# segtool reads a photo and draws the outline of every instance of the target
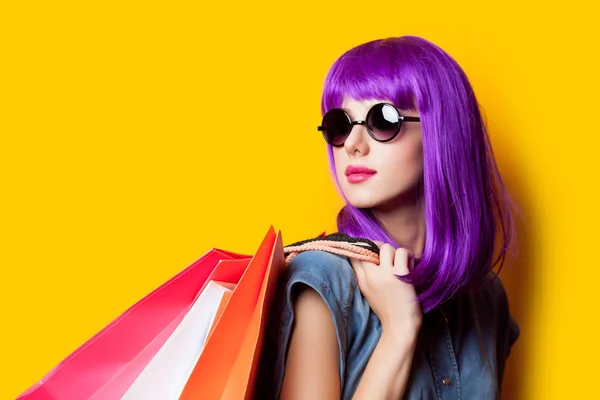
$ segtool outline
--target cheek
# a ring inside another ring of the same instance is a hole
[[[386,154],[385,160],[382,160],[382,165],[386,167],[393,176],[402,181],[409,180],[413,180],[418,178],[422,172],[423,166],[423,155],[421,143],[416,143],[412,146],[399,146]]]
[[[342,183],[343,185],[343,179],[345,176],[345,170],[344,172],[345,165],[345,161],[343,160],[343,156],[335,149],[334,148],[333,154],[335,170],[336,176],[341,185]]]
[[[398,146],[394,146],[394,148],[386,149],[386,158],[388,162],[397,165],[402,165],[406,167],[415,165],[420,163],[422,159],[422,150],[421,146],[417,143],[410,143],[410,145]]]

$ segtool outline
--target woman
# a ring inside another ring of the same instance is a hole
[[[506,294],[492,267],[503,262],[513,233],[508,198],[504,190],[476,98],[464,72],[450,56],[434,44],[414,35],[370,41],[345,52],[333,65],[326,78],[321,106],[324,117],[319,128],[327,143],[333,176],[347,204],[338,215],[338,230],[354,237],[371,239],[380,245],[380,265],[319,251],[309,251],[296,255],[283,275],[265,348],[262,368],[265,385],[258,389],[257,398],[306,399],[498,399],[506,359],[519,334],[519,327],[510,314]],[[496,233],[501,233],[500,250],[495,254]]]

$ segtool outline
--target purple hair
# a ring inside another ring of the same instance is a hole
[[[426,234],[423,253],[412,271],[401,279],[414,285],[417,290],[422,310],[428,312],[463,288],[474,286],[499,262],[501,268],[514,233],[509,198],[497,168],[489,138],[472,88],[463,70],[446,52],[427,40],[413,36],[403,36],[370,41],[347,51],[333,64],[326,78],[322,97],[321,110],[323,116],[329,109],[341,106],[344,95],[356,100],[389,99],[400,109],[418,109],[421,116],[424,169],[419,201],[424,201]],[[346,202],[336,218],[338,230],[352,236],[382,241],[399,247],[378,222],[370,210],[356,208]],[[502,240],[498,256],[493,258],[499,221]],[[331,146],[327,145],[331,170],[339,190]]]

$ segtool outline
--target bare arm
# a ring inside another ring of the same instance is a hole
[[[336,332],[330,310],[317,292],[307,286],[299,292],[294,304],[295,320],[290,339],[284,377],[280,396],[281,400],[309,399],[314,400],[325,400],[340,399],[341,394],[339,372],[339,353]]]
[[[415,301],[416,293],[413,286],[396,278],[409,272],[409,263],[408,252],[404,249],[395,250],[390,244],[382,244],[380,250],[380,265],[364,261],[351,260],[361,291],[372,309],[380,319],[382,326],[382,334],[368,362],[353,399],[384,400],[401,398],[406,390],[418,334],[422,320],[420,305]],[[294,305],[296,317],[290,340],[282,388],[280,396],[282,400],[306,399],[323,400],[340,399],[341,387],[339,372],[339,351],[333,316],[324,301],[315,290],[303,287],[296,299]]]
[[[376,265],[372,263],[351,259],[361,291],[382,323],[382,334],[377,345],[372,354],[353,399],[398,399],[404,397],[418,336],[422,321],[421,309],[413,286],[398,279],[398,277],[409,273],[409,255],[407,250],[400,248],[396,250],[389,244],[381,244],[380,249],[380,264]]]
[[[405,392],[411,368],[415,346],[416,346],[416,339],[411,333],[398,331],[397,334],[393,331],[383,331],[379,341],[372,354],[353,399],[368,399],[372,400],[381,399],[401,399]]]
[[[335,329],[330,310],[317,292],[305,286],[299,293],[295,302],[295,323],[291,335],[284,378],[280,398],[284,400],[304,399],[325,400],[341,399],[341,392],[339,370],[339,351]],[[408,333],[403,335],[401,330],[385,330],[382,335],[368,363],[360,383],[353,399],[400,399],[406,388],[416,340]]]

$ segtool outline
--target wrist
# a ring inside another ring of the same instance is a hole
[[[420,323],[414,323],[408,324],[382,324],[382,337],[385,341],[388,339],[394,343],[405,346],[407,345],[411,346],[416,344],[417,339],[420,328]]]

